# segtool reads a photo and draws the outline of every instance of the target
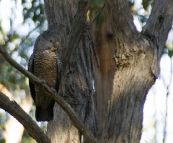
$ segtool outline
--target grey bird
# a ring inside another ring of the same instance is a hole
[[[57,52],[59,44],[59,42],[57,42],[53,33],[49,31],[44,31],[37,39],[35,43],[33,53],[30,58],[29,61],[28,66],[28,70],[36,76],[47,83],[48,87],[55,88],[58,93],[59,81],[59,65],[60,63],[59,58]],[[37,121],[49,121],[53,120],[53,111],[54,103],[56,102],[49,97],[45,94],[49,94],[44,88],[38,85],[34,85],[30,80],[29,83],[31,95],[35,103],[36,109],[35,115]]]

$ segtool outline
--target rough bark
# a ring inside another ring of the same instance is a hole
[[[126,0],[108,0],[106,4],[107,4],[111,19],[113,30],[116,49],[115,54],[116,70],[114,78],[113,92],[110,103],[109,108],[108,118],[105,127],[104,133],[102,137],[102,142],[131,143],[138,143],[140,140],[142,127],[143,111],[143,107],[146,97],[147,92],[152,85],[159,74],[159,63],[162,51],[169,31],[170,31],[173,18],[173,1],[169,0],[164,1],[158,0],[153,3],[153,9],[150,17],[147,23],[142,32],[143,33],[138,33],[135,28],[132,17],[130,13],[128,5]]]
[[[96,142],[96,140],[92,134],[89,131],[83,124],[74,111],[69,105],[66,101],[64,101],[62,97],[61,97],[57,94],[56,90],[53,89],[48,86],[45,82],[46,81],[41,80],[32,74],[22,67],[12,59],[4,48],[5,47],[0,47],[0,52],[7,61],[13,66],[27,77],[32,81],[32,83],[42,86],[49,94],[45,94],[50,97],[58,103],[67,114],[74,125],[85,137],[88,141],[89,142]],[[7,101],[8,103],[4,102],[1,102],[0,107],[8,111],[8,113],[13,114],[13,116],[19,120],[26,128],[26,129],[30,130],[30,128],[28,126],[27,122],[23,121],[23,117],[28,116],[25,114],[23,114],[21,108],[17,108],[11,109],[11,106],[8,107],[7,104],[11,105],[9,103],[7,99]],[[37,134],[37,131],[35,130],[31,130],[33,131],[32,134]],[[18,114],[15,113],[21,113],[18,118]],[[35,126],[35,125],[34,121],[32,125]],[[14,104],[14,106],[17,106],[17,104]],[[3,101],[6,99],[2,100]],[[23,112],[25,113],[24,110]],[[30,123],[32,122],[31,120]],[[41,137],[44,138],[46,137]],[[42,136],[44,136],[43,134]]]
[[[95,115],[94,94],[94,70],[92,58],[93,49],[91,41],[91,38],[86,19],[86,14],[89,7],[91,1],[77,0],[62,0],[58,1],[50,0],[49,1],[45,0],[45,7],[49,26],[47,30],[52,30],[57,32],[58,38],[57,38],[60,44],[59,53],[61,57],[62,63],[62,75],[59,90],[59,95],[68,102],[75,112],[80,119],[91,132],[94,136],[96,133],[96,119]],[[48,134],[52,142],[85,142],[86,140],[81,133],[76,129],[62,109],[57,105],[55,105],[54,116],[54,120],[48,123]],[[59,24],[62,28],[57,28]]]
[[[105,0],[106,6],[113,33],[114,49],[110,48],[113,52],[115,47],[114,59],[116,67],[113,82],[113,92],[109,104],[105,102],[110,99],[107,97],[99,102],[99,96],[103,97],[107,94],[100,96],[101,92],[97,91],[97,104],[108,104],[108,115],[104,128],[100,127],[101,131],[103,128],[103,134],[100,142],[113,143],[111,142],[122,143],[138,143],[140,140],[142,127],[143,107],[147,93],[159,74],[159,63],[161,55],[168,33],[171,28],[173,17],[173,0],[155,0],[153,4],[153,9],[150,17],[141,33],[137,32],[133,23],[133,19],[128,6],[127,0]],[[95,79],[93,63],[93,45],[86,19],[86,13],[91,1],[83,0],[61,0],[57,1],[53,0],[45,0],[46,11],[49,25],[48,30],[54,30],[60,45],[59,53],[60,53],[63,66],[62,73],[62,77],[59,89],[59,95],[55,91],[49,88],[45,83],[28,72],[11,59],[1,46],[0,51],[7,61],[9,62],[28,77],[30,77],[31,81],[36,84],[40,84],[50,93],[50,97],[54,99],[59,105],[56,104],[54,112],[55,112],[54,120],[48,124],[48,134],[52,143],[61,142],[87,142],[97,142],[93,136],[96,136],[97,127],[96,129],[96,122],[94,98],[94,83]],[[33,120],[28,117],[14,101],[11,101],[0,92],[1,98],[0,106],[20,120],[28,130],[33,137],[37,138],[38,142],[49,142],[49,140],[39,128],[34,129],[33,126],[25,126]],[[102,91],[106,91],[109,95],[110,92],[105,85],[101,86],[98,83],[100,81],[111,81],[106,78],[107,70],[107,62],[102,62],[102,58],[108,56],[102,56],[103,51],[96,48],[99,55],[100,64],[103,64],[99,70],[97,69],[98,77],[97,84],[97,90],[104,88]],[[102,112],[98,110],[100,112],[99,117],[102,118],[107,109]],[[83,124],[89,129],[92,135],[86,130]],[[65,99],[70,105],[70,106],[64,101]],[[96,105],[99,109],[102,106]],[[81,133],[85,135],[84,139]],[[108,59],[109,65],[111,63]],[[68,114],[69,118],[67,117],[66,113]],[[75,127],[76,127],[80,130],[78,131]],[[104,120],[100,122],[102,124]],[[108,55],[113,55],[109,53]],[[100,79],[104,77],[105,79]]]
[[[38,126],[32,119],[30,116],[28,116],[26,112],[22,110],[22,109],[14,100],[7,97],[7,96],[0,92],[0,107],[9,113],[17,119],[27,130],[30,135],[39,143],[50,143],[50,141],[47,136],[45,136],[43,132]]]
[[[21,142],[22,137],[24,130],[24,128],[21,123],[12,116],[6,121],[6,123],[4,125],[4,130],[2,134],[6,142],[7,143],[17,143]],[[21,108],[28,114],[30,112],[32,105],[33,101],[32,101],[31,97],[26,98],[22,99],[22,102],[20,104]]]
[[[95,90],[96,100],[96,108],[98,120],[98,138],[101,137],[104,126],[105,121],[108,111],[108,102],[110,99],[112,94],[113,88],[113,80],[115,72],[115,68],[116,68],[114,57],[115,51],[115,45],[113,37],[114,37],[111,24],[110,22],[110,18],[108,13],[107,6],[104,6],[104,9],[100,9],[103,10],[99,13],[104,12],[105,17],[104,20],[99,29],[95,22],[92,26],[92,35],[95,47],[97,60],[98,60],[98,66],[96,61],[95,64],[96,79],[95,80],[95,86],[96,92]],[[92,14],[91,22],[97,16],[97,12],[95,17],[95,14]]]
[[[170,28],[172,17],[171,11],[172,1],[170,0],[164,1],[159,7],[160,0],[155,1],[152,14],[145,27],[141,33],[138,33],[133,23],[133,19],[129,9],[128,2],[125,0],[109,0],[105,1],[108,14],[108,19],[111,21],[113,33],[112,32],[114,44],[111,45],[115,48],[110,48],[111,44],[110,44],[108,49],[104,49],[106,46],[100,49],[96,47],[100,64],[100,69],[96,69],[97,77],[96,83],[97,107],[100,132],[99,133],[103,132],[102,138],[101,142],[121,142],[134,143],[140,141],[142,127],[143,107],[148,90],[153,84],[159,73],[159,63],[161,52]],[[94,108],[93,97],[87,98],[88,89],[93,90],[89,85],[92,85],[92,80],[94,79],[92,65],[85,66],[87,62],[92,63],[90,52],[88,48],[91,46],[87,44],[90,39],[86,26],[85,15],[84,16],[86,6],[83,11],[81,3],[77,1],[62,1],[57,2],[53,1],[48,4],[46,0],[45,3],[49,26],[51,29],[51,24],[60,23],[64,26],[64,31],[60,35],[60,40],[62,51],[63,74],[59,93],[73,108],[80,118],[90,130],[92,133],[95,132],[95,127],[91,126],[95,119]],[[78,142],[82,140],[76,130],[58,105],[55,106],[55,117],[53,121],[48,124],[48,134],[53,142]],[[111,79],[106,77],[107,76],[113,77],[112,71],[107,67],[113,63],[105,59],[113,54],[116,66],[113,84],[113,91],[109,107],[108,116],[103,129],[102,125],[104,122],[104,115],[106,112],[109,98],[111,91],[111,87],[108,88],[99,81],[111,82]],[[89,102],[89,108],[93,107],[90,116],[86,114],[86,102]],[[156,8],[163,12],[162,15],[156,14]],[[84,121],[85,115],[87,115],[90,119]],[[107,51],[109,55],[101,55]],[[158,49],[158,40],[161,44]],[[102,40],[95,39],[98,43]],[[87,1],[81,1],[85,5]],[[164,36],[159,38],[158,34]],[[100,110],[101,106],[102,106],[104,110]],[[164,17],[168,17],[168,19],[162,18]],[[88,59],[85,54],[90,57]],[[59,131],[59,135],[55,134]],[[82,93],[82,88],[85,89]],[[168,12],[164,10],[169,9]],[[103,95],[101,91],[105,92]]]

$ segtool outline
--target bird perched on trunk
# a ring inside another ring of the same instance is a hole
[[[58,93],[59,82],[59,78],[60,64],[59,57],[57,53],[59,43],[56,41],[55,36],[52,31],[44,31],[36,40],[33,52],[29,60],[28,66],[28,70],[36,76],[41,79],[45,81],[51,88],[55,88]],[[56,102],[49,97],[45,94],[49,94],[44,88],[38,85],[35,85],[29,81],[31,95],[35,103],[36,109],[36,114],[35,112],[36,120],[39,121],[49,121],[53,119],[53,111],[54,103]]]

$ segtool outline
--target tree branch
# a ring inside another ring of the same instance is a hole
[[[151,46],[154,51],[153,54],[154,59],[152,64],[151,67],[152,74],[156,77],[158,77],[160,70],[159,66],[160,60],[164,47],[168,34],[171,29],[173,17],[173,1],[171,0],[163,0],[165,1],[159,0],[155,0],[153,4],[153,8],[149,18],[141,33],[142,37],[148,38],[147,39]]]
[[[171,29],[173,18],[173,1],[171,0],[155,0],[153,4],[153,8],[151,13],[149,19],[144,27],[143,26],[142,34],[146,36],[149,40],[155,44],[157,44],[157,47],[160,55],[164,47],[164,45],[166,41],[168,34]]]
[[[65,51],[66,53],[62,60],[64,61],[63,63],[69,63],[70,59],[70,58],[74,56],[74,52],[76,51],[76,48],[78,48],[78,45],[81,35],[83,32],[87,27],[88,26],[86,20],[86,14],[88,10],[91,3],[91,0],[79,0],[78,5],[78,9],[76,14],[73,20],[72,21],[71,30],[69,40],[69,42],[67,46],[69,47],[71,48],[69,48]],[[68,64],[64,64],[66,65]]]
[[[14,48],[11,52],[11,54],[16,51],[17,51],[20,46],[22,46],[22,45],[25,41],[30,35],[30,34],[38,28],[41,24],[42,23],[39,24],[26,35],[25,37],[21,38],[21,41],[19,45]]]
[[[63,109],[66,112],[70,119],[73,123],[76,128],[83,134],[88,142],[96,143],[97,142],[93,135],[90,132],[83,124],[79,119],[74,111],[70,106],[64,99],[60,97],[56,91],[57,90],[52,89],[44,82],[26,70],[11,58],[7,52],[3,47],[0,47],[0,52],[9,63],[22,73],[27,77],[35,84],[37,84],[45,88],[50,94],[50,95],[48,94],[51,98],[55,100]]]
[[[25,128],[34,139],[39,143],[50,143],[50,140],[39,127],[25,111],[12,99],[9,99],[6,95],[1,92],[0,93],[0,107],[9,113],[17,119]]]

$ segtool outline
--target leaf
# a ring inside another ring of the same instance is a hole
[[[150,0],[142,0],[142,4],[144,9],[147,10],[148,7],[150,3]]]
[[[26,3],[26,0],[22,0],[22,4]]]

